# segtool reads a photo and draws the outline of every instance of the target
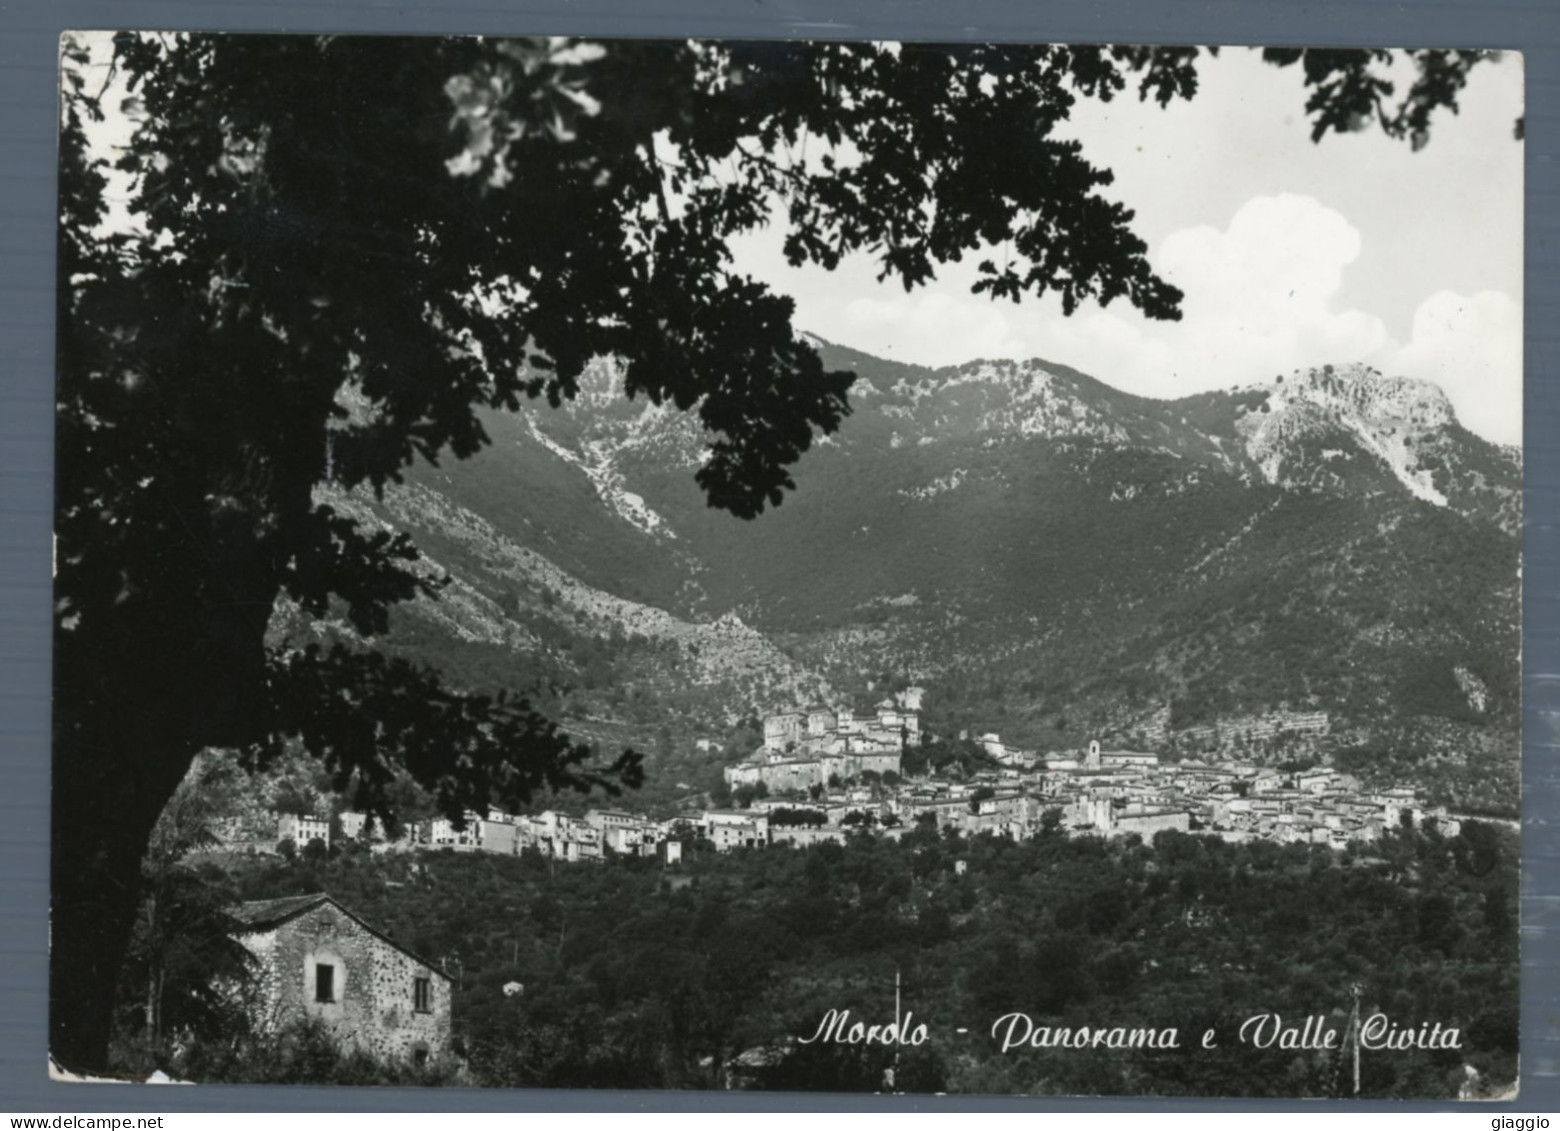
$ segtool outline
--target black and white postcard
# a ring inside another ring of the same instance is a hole
[[[1495,51],[866,42],[234,35],[100,31],[61,39],[50,1050],[58,1076],[222,1082],[1058,1095],[1501,1099],[1517,1090],[1522,455],[1523,59]]]

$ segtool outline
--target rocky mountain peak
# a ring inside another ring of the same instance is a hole
[[[1361,363],[1310,367],[1243,390],[1261,395],[1235,423],[1250,456],[1270,482],[1280,482],[1305,450],[1306,442],[1335,440],[1334,446],[1321,448],[1322,459],[1352,459],[1351,446],[1379,460],[1406,489],[1419,498],[1445,507],[1448,499],[1434,479],[1435,460],[1427,458],[1441,431],[1456,421],[1447,395],[1432,382],[1389,376]]]
[[[1297,401],[1342,415],[1349,415],[1380,428],[1406,428],[1424,430],[1443,427],[1453,422],[1455,417],[1450,401],[1439,386],[1429,381],[1387,376],[1362,362],[1344,365],[1325,365],[1296,371],[1287,378],[1277,378],[1267,387],[1273,397],[1282,402]]]

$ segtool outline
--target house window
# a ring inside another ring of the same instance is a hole
[[[315,968],[315,1001],[320,1002],[332,1002],[336,1001],[335,994],[334,965],[319,962]]]
[[[419,1012],[431,1012],[431,982],[429,978],[416,977],[414,981],[414,1011]]]
[[[429,1050],[426,1045],[420,1043],[413,1048],[413,1061],[415,1066],[419,1068],[426,1067],[429,1059]]]

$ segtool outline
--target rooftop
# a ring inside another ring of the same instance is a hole
[[[342,905],[326,892],[241,903],[229,909],[229,915],[242,925],[239,934],[249,934],[267,930],[327,903],[387,945],[412,958],[436,975],[448,981],[448,976]]]
[[[259,929],[282,922],[323,902],[333,902],[325,892],[312,894],[246,902],[238,905],[228,911],[231,917],[248,927]]]

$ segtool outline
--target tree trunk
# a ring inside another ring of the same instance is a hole
[[[151,1050],[155,1057],[161,1045],[161,1010],[165,985],[166,969],[159,963],[156,975],[155,992],[153,1001],[154,1011]]]
[[[160,975],[158,959],[154,956],[149,959],[148,965],[145,1004],[145,1045],[148,1052],[155,1049],[158,1025],[158,1004],[160,993]],[[156,899],[154,894],[148,898],[149,909],[148,914],[149,922],[148,934],[155,938]]]
[[[141,890],[141,863],[153,828],[163,808],[189,766],[195,751],[159,746],[159,735],[122,732],[97,742],[81,742],[82,729],[56,728],[52,792],[52,887],[50,934],[50,1054],[64,1069],[79,1072],[103,1072],[107,1067],[117,986],[134,927]],[[63,703],[56,702],[57,718],[67,718]]]
[[[52,1055],[67,1069],[101,1072],[107,1065],[115,994],[135,922],[142,885],[142,864],[155,824],[201,747],[252,743],[263,733],[267,621],[277,593],[270,560],[240,539],[193,541],[158,535],[137,546],[129,566],[114,560],[107,577],[77,578],[80,589],[97,599],[122,583],[124,600],[80,599],[81,626],[56,625],[55,641],[51,856],[50,1038]],[[202,504],[198,498],[183,503],[195,515]]]

